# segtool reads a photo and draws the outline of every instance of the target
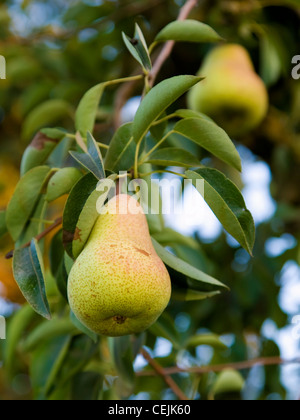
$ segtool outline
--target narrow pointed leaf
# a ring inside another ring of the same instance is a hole
[[[110,345],[112,349],[112,352],[114,364],[119,376],[127,387],[131,387],[134,383],[135,377],[135,373],[133,368],[133,364],[134,360],[133,355],[132,343],[129,335],[121,337],[110,338]]]
[[[38,202],[45,183],[50,175],[51,171],[49,167],[45,166],[38,167],[31,170],[24,175],[19,182],[12,198],[8,205],[6,213],[6,222],[8,230],[14,241],[17,241],[22,233],[24,228],[35,209],[36,205]]]
[[[255,238],[255,226],[252,215],[246,206],[243,196],[237,187],[227,178],[222,173],[217,170],[208,168],[204,168],[196,171],[187,171],[186,176],[194,182],[199,179],[204,180],[204,198],[205,200],[228,233],[232,235],[240,244],[246,250],[251,254],[254,246]]]
[[[99,103],[103,94],[104,90],[106,86],[106,83],[102,83],[95,86],[88,90],[81,100],[77,109],[75,117],[75,124],[76,130],[80,132],[81,135],[85,136],[87,132],[93,132]]]
[[[124,43],[131,54],[140,64],[145,70],[151,70],[152,66],[150,57],[147,45],[143,34],[141,30],[136,23],[136,28],[133,40],[124,33],[122,34]]]
[[[70,311],[70,319],[73,324],[77,329],[85,334],[89,337],[91,338],[94,343],[97,343],[98,337],[98,335],[93,332],[81,323],[72,311]]]
[[[157,151],[152,154],[146,162],[158,166],[163,166],[167,167],[167,166],[190,167],[199,167],[200,163],[198,159],[193,155],[189,152],[183,149],[177,148],[165,148]]]
[[[209,298],[212,298],[220,294],[220,291],[206,292],[202,292],[197,290],[189,289],[182,289],[175,287],[173,287],[172,294],[172,300],[179,301],[198,301],[205,300]]]
[[[148,132],[153,122],[173,103],[193,86],[202,80],[202,78],[194,76],[184,75],[186,76],[178,76],[165,80],[154,87],[146,96],[142,102],[136,114],[133,125],[133,135],[135,142],[139,142]]]
[[[208,120],[199,118],[188,118],[180,121],[175,125],[174,130],[177,133],[186,137],[226,163],[241,172],[242,168],[241,159],[232,141],[224,130],[214,123]]]
[[[176,21],[172,22],[165,27],[156,37],[155,42],[164,42],[170,40],[188,42],[199,43],[218,42],[223,39],[215,30],[208,25],[201,22],[194,20],[189,19],[182,21]]]
[[[21,163],[21,177],[30,170],[35,167],[40,166],[45,164],[49,157],[62,139],[64,138],[67,133],[63,131],[58,131],[58,129],[45,129],[38,132],[24,152]]]
[[[130,169],[134,165],[135,151],[136,146],[132,136],[132,123],[127,123],[120,127],[117,131],[112,139],[107,153],[105,159],[105,168],[116,173]]]
[[[91,133],[87,133],[87,143],[88,153],[91,157],[99,169],[101,175],[100,179],[104,178],[105,176],[104,166],[103,161],[102,155],[99,147],[96,141],[92,135]]]
[[[87,132],[93,132],[97,114],[99,103],[101,100],[104,91],[106,87],[121,83],[124,83],[131,80],[135,80],[139,77],[142,78],[142,76],[137,76],[133,78],[125,78],[113,80],[106,82],[101,83],[93,87],[87,91],[81,100],[76,111],[75,122],[76,130],[79,131],[82,136],[85,136]]]
[[[87,135],[87,153],[70,152],[71,156],[76,160],[84,167],[89,171],[94,174],[95,177],[99,180],[105,178],[105,174],[104,165],[101,153],[99,148],[95,140],[89,132]]]
[[[38,244],[36,240],[33,240],[29,247],[18,249],[14,252],[13,267],[14,276],[24,296],[33,309],[39,314],[47,319],[51,319],[50,309],[46,295],[43,264]]]
[[[66,167],[68,168],[63,168],[54,174],[49,183],[47,188],[46,199],[49,202],[55,201],[55,200],[64,195],[69,193],[73,187],[79,180],[82,176],[82,173],[78,169],[71,167]]]
[[[225,289],[228,287],[223,284],[209,275],[194,267],[172,254],[152,238],[153,245],[157,253],[165,264],[172,269],[184,275],[189,278],[193,279],[199,282],[199,285],[203,284],[204,286],[215,289]],[[204,288],[203,291],[207,291]]]
[[[82,232],[77,227],[78,221],[85,205],[91,195],[95,190],[97,186],[97,180],[93,174],[88,173],[75,184],[68,198],[65,208],[63,218],[63,240],[65,249],[71,258],[73,258],[73,241],[77,240],[82,243]],[[86,227],[91,228],[96,220],[97,215],[96,208],[94,210],[94,217],[86,219]]]

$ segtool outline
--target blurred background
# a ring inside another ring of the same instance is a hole
[[[225,233],[212,213],[199,198],[200,212],[192,218],[174,217],[166,219],[168,225],[179,232],[194,238],[195,254],[187,256],[197,265],[231,287],[231,292],[204,302],[172,304],[168,314],[174,318],[176,334],[189,336],[191,332],[212,332],[220,335],[228,347],[226,351],[216,353],[210,346],[198,346],[193,356],[182,353],[180,363],[184,366],[212,363],[227,363],[257,357],[280,356],[289,360],[300,356],[300,339],[295,336],[294,316],[300,315],[300,103],[300,82],[292,78],[292,57],[300,53],[300,9],[298,0],[283,1],[275,0],[202,0],[189,17],[208,23],[228,41],[244,45],[250,53],[256,68],[268,88],[270,100],[270,109],[267,117],[259,128],[245,136],[234,139],[243,160],[243,176],[218,163],[213,164],[227,174],[243,191],[246,202],[253,214],[257,225],[257,238],[253,259]],[[133,34],[135,21],[139,24],[149,44],[166,24],[176,19],[183,0],[106,1],[102,0],[55,0],[47,1],[25,0],[0,1],[0,53],[7,61],[7,80],[0,80],[0,210],[5,208],[19,179],[19,167],[22,154],[35,133],[41,127],[60,126],[73,130],[74,110],[85,91],[99,82],[131,75],[137,71],[136,63],[129,55],[122,41],[121,32]],[[247,399],[300,399],[300,366],[291,365],[282,367],[256,367],[244,373],[246,384],[243,397]],[[196,74],[211,45],[178,43],[159,75],[159,80],[179,74]],[[23,301],[13,281],[11,269],[4,256],[12,247],[6,236],[0,243],[0,285],[5,286],[0,289],[0,314],[8,317]],[[115,89],[106,91],[99,113],[94,135],[103,142],[110,141],[114,127]],[[155,346],[154,354],[167,364],[172,362],[172,343],[165,338],[159,338]],[[26,388],[2,389],[0,372],[0,396],[26,398],[31,392]],[[155,397],[151,380],[139,383],[140,393],[131,398]],[[177,245],[177,252],[183,259],[187,258],[184,245]],[[128,103],[123,115],[127,117],[137,100]],[[144,361],[139,355],[136,362],[137,371],[143,365]],[[133,89],[129,94],[133,98],[141,93]],[[61,211],[64,203],[59,203],[53,213]],[[192,194],[187,190],[185,197],[188,203]],[[203,163],[212,159],[203,153]]]

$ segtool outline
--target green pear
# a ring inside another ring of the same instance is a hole
[[[239,45],[233,44],[229,44],[214,48],[207,56],[199,72],[205,79],[191,89],[188,99],[189,108],[204,113],[210,117],[226,131],[229,135],[234,136],[244,135],[261,124],[267,113],[269,103],[267,90],[262,80],[256,73],[249,54],[245,48]]]
[[[145,214],[137,201],[128,195],[122,194],[110,199],[96,222],[86,246],[74,264],[70,273],[68,283],[68,294],[70,306],[72,310],[81,323],[96,333],[108,336],[119,336],[142,332],[152,325],[167,307],[171,296],[171,283],[169,274],[163,262],[156,253],[152,243]]]

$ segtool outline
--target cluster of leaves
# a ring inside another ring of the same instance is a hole
[[[69,194],[62,218],[62,228],[53,239],[50,248],[51,271],[63,298],[67,300],[67,277],[73,262],[83,249],[98,216],[96,203],[103,192],[96,187],[99,181],[105,182],[106,176],[117,180],[119,172],[141,176],[140,169],[143,165],[165,168],[175,165],[186,169],[183,177],[192,181],[204,180],[205,186],[204,198],[225,227],[250,254],[254,244],[254,222],[237,187],[219,171],[202,166],[193,155],[182,148],[174,147],[162,148],[163,144],[173,135],[187,138],[234,168],[241,171],[241,161],[232,141],[222,129],[204,115],[186,110],[179,110],[167,115],[165,111],[192,87],[202,80],[197,76],[178,76],[162,81],[151,90],[147,84],[151,65],[150,55],[141,30],[137,25],[134,43],[124,35],[124,40],[130,51],[143,67],[144,75],[136,78],[144,78],[147,92],[132,122],[121,126],[114,135],[103,158],[99,145],[91,133],[95,125],[98,107],[104,91],[109,85],[129,81],[133,78],[110,81],[96,85],[83,96],[75,115],[75,134],[56,128],[44,129],[38,133],[26,150],[22,160],[20,181],[2,219],[2,231],[8,230],[16,245],[13,257],[14,276],[28,303],[41,316],[51,320],[51,306],[47,297],[45,282],[45,273],[41,247],[37,240],[43,236],[44,222],[48,205],[65,194]],[[80,368],[91,360],[97,348],[93,342],[98,342],[98,338],[88,330],[70,312],[70,318],[56,314],[49,324],[41,324],[34,329],[24,345],[27,350],[37,346],[40,352],[43,339],[53,336],[57,339],[44,349],[52,354],[51,370],[42,388],[45,398],[55,391],[54,382],[59,383],[58,377],[66,367],[65,362],[67,357],[73,375],[81,372],[71,364],[73,347],[81,340],[86,340],[87,347],[79,343],[86,354],[80,358]],[[188,300],[200,300],[214,296],[227,286],[168,251],[159,242],[166,232],[162,224],[158,232],[158,241],[153,240],[157,252],[170,270],[174,290],[173,299]],[[219,41],[220,37],[208,26],[195,21],[170,23],[156,38],[155,43],[171,40],[177,40],[198,42]],[[63,146],[65,154],[73,158],[59,170],[51,165],[51,155]],[[128,338],[124,338],[126,345],[120,347],[117,340],[112,340],[116,360],[124,370],[125,356],[119,352],[128,352]],[[99,384],[99,375],[94,374],[90,379]],[[130,367],[133,373],[132,361],[126,365],[126,375]],[[57,349],[56,355],[52,348],[52,343]],[[88,336],[77,335],[80,331]],[[150,183],[151,176],[146,177]]]

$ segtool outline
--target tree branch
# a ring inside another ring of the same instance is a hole
[[[55,229],[62,224],[63,219],[61,216],[60,218],[56,219],[51,226],[50,226],[38,235],[35,238],[38,242],[46,236]],[[13,257],[14,251],[15,250],[11,250],[5,257],[6,259],[10,259]],[[28,242],[22,246],[22,248],[26,248],[30,246],[31,242],[30,240],[29,242]]]
[[[121,125],[121,112],[123,107],[126,103],[131,94],[135,88],[136,82],[134,81],[125,84],[120,88],[117,94],[115,101],[114,107],[115,111],[114,116],[114,125],[116,129]],[[175,43],[174,41],[168,41],[165,45],[160,53],[157,57],[155,61],[152,69],[148,76],[149,86],[153,87],[158,74],[160,71],[164,63],[170,55],[174,47]],[[186,4],[182,7],[178,16],[178,20],[185,20],[189,15],[192,9],[198,4],[198,0],[187,0]],[[136,72],[132,75],[139,74]]]
[[[175,41],[168,41],[163,48],[160,53],[156,60],[150,73],[148,77],[150,87],[153,87],[156,79],[162,67],[165,62],[170,56],[175,45]],[[185,4],[181,9],[177,20],[180,21],[187,19],[191,11],[197,6],[199,0],[188,0]]]
[[[113,120],[114,128],[117,130],[121,125],[122,124],[121,113],[124,106],[127,102],[130,97],[136,86],[137,81],[133,81],[125,83],[118,89],[118,92],[115,99],[114,106],[114,116]],[[138,68],[134,73],[133,71],[132,76],[135,76],[140,74],[140,68]]]
[[[184,401],[188,400],[187,396],[186,396],[173,379],[165,373],[165,369],[161,366],[158,363],[158,362],[153,359],[147,351],[143,348],[141,351],[142,356],[143,356],[152,367],[154,370],[153,374],[156,374],[161,377],[168,386],[179,399]]]
[[[203,374],[212,373],[210,372],[218,373],[228,369],[242,370],[249,369],[256,366],[275,366],[296,364],[300,364],[300,357],[290,360],[286,360],[279,357],[271,357],[267,358],[260,358],[247,361],[240,362],[227,364],[222,364],[213,366],[201,367],[194,367],[183,369],[177,366],[172,367],[168,368],[163,368],[163,375],[170,375],[180,373]],[[152,371],[142,371],[137,373],[138,376],[152,376],[156,375],[156,370]]]

